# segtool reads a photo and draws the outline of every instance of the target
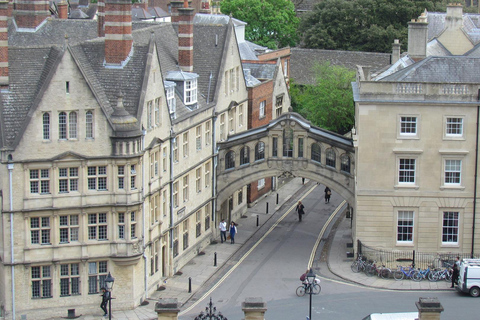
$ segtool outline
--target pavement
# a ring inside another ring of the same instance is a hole
[[[267,223],[276,211],[281,210],[283,205],[302,188],[308,187],[314,183],[306,178],[304,186],[301,178],[293,178],[280,185],[278,190],[260,198],[253,207],[248,208],[247,213],[244,217],[236,221],[238,232],[235,238],[235,244],[230,244],[229,240],[225,243],[216,242],[209,245],[181,269],[177,274],[166,279],[164,285],[147,299],[148,304],[142,305],[132,310],[122,311],[113,310],[112,319],[121,320],[149,320],[158,319],[155,310],[156,301],[160,298],[176,298],[180,305],[185,305],[195,293],[224,266],[228,267],[227,263],[230,257],[234,254],[259,230],[262,225]],[[347,251],[351,251],[346,244],[352,242],[350,221],[341,211],[337,220],[333,219],[329,240],[324,247],[320,256],[312,266],[314,270],[321,278],[347,282],[380,289],[399,290],[450,290],[450,284],[444,281],[434,282],[427,281],[415,282],[410,280],[396,281],[392,279],[386,280],[375,276],[369,277],[362,273],[353,273],[350,268],[353,258],[347,258]],[[109,318],[98,315],[81,315],[75,319],[94,320]],[[191,281],[191,292],[189,292],[189,281]],[[265,213],[269,207],[269,212]]]

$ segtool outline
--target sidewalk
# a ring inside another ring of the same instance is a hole
[[[148,298],[148,304],[128,311],[117,311],[113,310],[112,319],[123,320],[149,320],[158,319],[155,310],[156,301],[160,298],[176,298],[181,306],[185,304],[201,286],[213,276],[229,259],[233,254],[239,250],[248,239],[256,233],[258,229],[272,217],[274,213],[296,193],[299,189],[303,187],[301,178],[295,178],[287,183],[279,185],[278,190],[260,198],[255,206],[249,208],[245,217],[236,221],[238,225],[238,233],[235,238],[235,244],[229,244],[231,242],[210,244],[203,250],[204,254],[195,257],[181,269],[179,273],[167,279],[163,286],[164,290],[157,291]],[[353,258],[347,258],[346,252],[352,250],[346,246],[351,240],[351,234],[350,221],[342,215],[341,220],[336,229],[334,237],[328,252],[327,262],[328,270],[335,276],[343,281],[371,287],[395,290],[450,290],[450,284],[444,281],[434,282],[425,281],[417,282],[407,280],[399,281],[382,279],[378,277],[369,277],[362,273],[353,273],[350,268]],[[100,316],[85,315],[76,318],[86,320],[106,319]],[[217,258],[217,266],[214,266],[214,256],[216,252]],[[192,293],[188,293],[190,277]],[[269,205],[269,214],[266,213],[266,205],[267,201]],[[257,215],[259,220],[259,225],[257,228]],[[276,204],[278,192],[279,203]],[[307,178],[305,184],[310,183]],[[322,275],[328,279],[328,275]]]

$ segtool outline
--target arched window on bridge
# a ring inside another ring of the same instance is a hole
[[[321,149],[319,144],[315,143],[313,143],[311,149],[311,160],[321,163]]]
[[[330,148],[326,150],[326,165],[332,167],[336,168],[336,155],[334,150],[332,149],[334,148]]]
[[[249,159],[250,153],[250,151],[248,146],[246,146],[242,148],[240,152],[240,165],[249,164],[250,162],[250,157]]]
[[[350,173],[350,158],[347,154],[343,154],[340,159],[341,161],[341,171],[345,172]]]
[[[265,158],[265,146],[264,142],[259,142],[255,147],[255,161],[262,160]]]
[[[225,159],[225,169],[231,169],[235,167],[235,153],[232,151],[230,151],[226,154]]]
[[[286,157],[293,157],[293,129],[289,128],[290,129],[284,129],[283,132],[283,156]]]

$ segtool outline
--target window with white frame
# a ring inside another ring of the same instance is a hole
[[[51,230],[50,225],[50,217],[30,217],[30,235],[32,244],[40,244],[44,245],[51,244],[50,239]]]
[[[453,211],[444,211],[443,214],[442,237],[442,244],[458,244],[459,234],[459,212]]]
[[[264,100],[260,102],[259,109],[259,117],[260,119],[266,116],[265,110],[266,106],[266,100]]]
[[[79,215],[60,215],[59,218],[59,227],[60,239],[60,243],[68,243],[74,241],[79,241]]]
[[[200,193],[202,188],[201,180],[202,174],[201,166],[196,169],[196,193]]]
[[[202,149],[202,126],[200,125],[201,126],[197,126],[195,132],[196,130],[196,149],[197,151]]]
[[[205,220],[204,218],[205,224],[205,231],[209,230],[210,226],[210,213],[211,207],[209,202],[204,208],[205,216]]]
[[[94,213],[92,214],[88,214],[88,239],[91,240],[107,240],[107,214],[105,213]]]
[[[179,228],[177,225],[173,230],[173,242],[172,246],[173,256],[174,257],[178,256],[179,252],[178,247],[178,240]]]
[[[459,185],[462,183],[461,182],[462,160],[445,159],[445,169],[444,176],[445,174],[445,179],[444,181],[445,185]]]
[[[136,233],[137,226],[136,213],[137,212],[134,211],[130,212],[130,239],[136,239],[137,237],[137,231]]]
[[[258,181],[258,185],[257,189],[261,189],[265,187],[265,179],[263,178],[259,180]]]
[[[230,132],[234,132],[235,128],[235,123],[236,107],[233,107],[229,112],[229,130]]]
[[[238,126],[241,127],[243,126],[244,116],[244,105],[242,104],[238,106]]]
[[[243,189],[240,189],[238,192],[237,204],[239,205],[243,203]]]
[[[265,143],[263,142],[258,142],[255,146],[255,161],[264,160],[265,158]]]
[[[92,139],[94,136],[94,124],[93,111],[88,110],[86,113],[86,119],[85,117],[86,123],[85,131],[86,135],[87,140],[88,139]]]
[[[250,149],[248,146],[244,146],[240,151],[240,165],[250,164]]]
[[[31,274],[32,298],[52,298],[52,283],[51,266],[31,266]]]
[[[206,122],[205,123],[205,145],[210,145],[211,139],[211,122],[210,120]]]
[[[88,177],[87,182],[89,191],[90,190],[107,190],[107,170],[106,166],[89,166],[87,169],[87,173]]]
[[[454,138],[457,137],[462,137],[463,135],[463,118],[459,117],[447,117],[446,120],[446,133],[445,131],[446,137]]]
[[[70,139],[77,139],[78,114],[74,111],[68,113],[64,112],[60,112],[59,115],[59,139],[63,140]],[[68,120],[67,118],[68,115]]]
[[[151,222],[152,225],[157,222],[159,221],[160,201],[160,194],[158,193],[156,194],[151,196],[150,202]]]
[[[183,250],[186,250],[189,246],[189,220],[188,218],[183,221]]]
[[[157,272],[159,271],[159,259],[160,243],[159,239],[158,239],[154,241],[151,246],[151,267],[150,265],[151,271],[151,275],[153,275]]]
[[[197,78],[185,81],[185,105],[189,105],[193,104],[197,102]]]
[[[173,139],[173,159],[174,163],[178,163],[179,159],[178,154],[178,137],[177,137]]]
[[[185,175],[183,178],[183,202],[187,202],[188,201],[189,189],[189,182],[188,175]]]
[[[401,116],[400,119],[400,135],[403,136],[413,136],[417,135],[417,117],[413,116]]]
[[[188,157],[188,153],[189,137],[188,132],[185,132],[183,135],[183,156],[184,158]]]
[[[130,165],[130,188],[131,190],[135,190],[136,188],[136,176],[137,174],[136,169],[136,165]]]
[[[43,140],[50,140],[50,115],[48,112],[44,112],[42,117],[43,125]]]
[[[126,228],[125,223],[125,213],[121,212],[122,213],[118,213],[118,238],[121,239],[125,239],[125,232]]]
[[[283,109],[283,104],[284,96],[282,95],[276,97],[276,116],[277,118],[281,116]]]
[[[108,274],[107,267],[107,261],[100,261],[96,262],[88,262],[88,294],[99,293],[99,288],[106,287],[105,280]]]
[[[173,85],[170,87],[166,88],[166,95],[169,112],[172,118],[175,119],[176,117],[176,105],[175,90],[175,86]]]
[[[179,206],[178,191],[178,181],[175,181],[173,185],[173,204],[174,208],[177,208]]]
[[[406,158],[400,158],[399,161],[398,176],[398,180],[399,184],[415,184],[416,172],[416,159]]]
[[[167,168],[167,147],[163,147],[162,154],[162,166],[163,172],[166,172]]]
[[[79,173],[78,167],[72,167],[70,168],[59,168],[59,193],[66,193],[74,191],[78,191],[78,171]]]
[[[118,186],[119,189],[124,189],[125,187],[125,166],[118,166],[117,168]]]
[[[77,128],[78,116],[76,112],[70,112],[69,115],[69,139],[77,139]]]
[[[167,210],[167,194],[166,190],[163,190],[162,193],[162,211],[164,216],[166,216],[168,211]]]
[[[49,169],[30,169],[29,172],[30,189],[30,193],[35,194],[49,194],[50,192],[50,182]]]
[[[152,152],[150,156],[150,173],[151,179],[158,177],[159,173],[159,150],[157,150]]]
[[[205,180],[205,188],[208,188],[210,186],[211,180],[210,169],[211,171],[211,162],[209,161],[207,162],[206,162],[204,166]]]
[[[201,236],[202,228],[202,211],[200,210],[198,210],[195,215],[196,217],[196,236],[197,238]]]
[[[80,282],[79,263],[74,263],[70,264],[60,264],[60,296],[80,295]]]
[[[399,210],[397,214],[397,242],[404,243],[413,243],[414,219],[414,211],[409,211]]]
[[[153,101],[148,101],[147,104],[147,129],[151,129],[153,126],[152,119],[152,115]]]
[[[336,166],[336,154],[333,148],[330,148],[325,151],[326,159],[326,164],[327,166],[335,168]]]
[[[67,116],[66,112],[60,112],[59,115],[59,139],[63,140],[67,139]]]
[[[160,111],[161,98],[159,97],[160,98],[156,98],[154,102],[154,117],[155,125],[156,127],[160,126],[161,121],[160,116],[161,116]]]

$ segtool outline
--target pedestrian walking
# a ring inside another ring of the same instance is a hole
[[[331,194],[331,190],[326,186],[325,191],[324,189],[325,195],[325,203],[329,203]]]
[[[454,288],[454,285],[457,284],[458,284],[458,280],[460,267],[460,259],[457,255],[456,260],[453,265],[452,281],[451,288]]]
[[[227,225],[224,219],[223,218],[219,224],[220,234],[221,238],[221,242],[222,244],[225,240],[226,242],[226,237]]]
[[[107,304],[110,298],[110,292],[108,291],[103,287],[101,288],[102,292],[102,301],[100,305],[101,309],[103,310],[104,314],[103,316],[107,316],[108,315]]]
[[[237,232],[237,229],[235,223],[232,221],[229,229],[231,244],[234,244],[235,243],[234,239]]]
[[[304,207],[301,201],[299,201],[296,207],[296,210],[298,214],[299,220],[300,223],[302,220],[302,216],[305,212],[304,211]]]

